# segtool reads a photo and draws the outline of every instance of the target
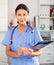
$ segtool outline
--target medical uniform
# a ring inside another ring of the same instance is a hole
[[[31,27],[27,26],[26,26],[22,34],[19,33],[18,28],[17,26],[16,29],[14,31],[13,36],[13,40],[12,38],[13,43],[11,45],[10,41],[11,35],[13,28],[9,28],[9,30],[8,30],[6,35],[3,41],[2,40],[2,44],[4,44],[6,46],[10,46],[11,47],[11,51],[16,52],[19,50],[17,49],[22,47],[27,48],[33,48],[31,47],[37,43],[37,42],[42,41],[42,39],[36,27],[33,28],[33,33]],[[20,55],[22,56],[15,58],[17,57],[13,57],[11,63],[11,65],[39,65],[38,56],[28,56]]]

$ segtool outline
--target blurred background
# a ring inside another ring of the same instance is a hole
[[[15,17],[15,9],[18,4],[22,3],[26,4],[29,8],[30,12],[29,16],[28,23],[29,24],[34,27],[37,27],[40,32],[41,35],[44,40],[53,40],[54,42],[54,0],[0,0],[0,65],[10,65],[11,62],[10,61],[11,59],[10,58],[6,56],[5,51],[5,45],[4,47],[1,43],[4,38],[5,35],[8,29],[8,28],[13,27],[16,25],[17,25],[17,21]],[[42,54],[39,58],[40,65],[54,65],[54,43],[51,44],[41,50],[43,50],[43,52]]]

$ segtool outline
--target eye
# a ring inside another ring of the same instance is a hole
[[[25,12],[23,15],[24,16],[26,16]]]
[[[21,16],[21,14],[18,14],[18,16]]]

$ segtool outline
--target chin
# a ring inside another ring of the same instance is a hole
[[[22,25],[26,25],[24,23],[20,23]]]
[[[22,25],[27,25],[24,23],[19,23]]]

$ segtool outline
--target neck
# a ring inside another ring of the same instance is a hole
[[[22,29],[26,27],[26,23],[25,25],[19,24],[18,23],[18,28],[22,28]]]

